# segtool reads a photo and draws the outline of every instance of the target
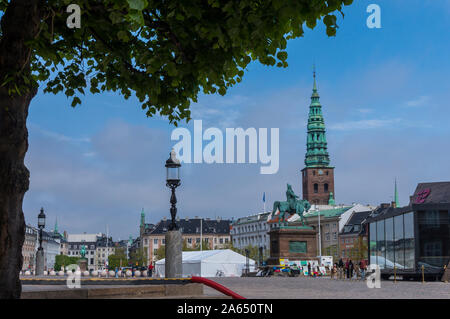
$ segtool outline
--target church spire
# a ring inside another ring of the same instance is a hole
[[[316,81],[316,70],[314,65],[313,72],[313,76],[314,80],[308,121],[307,130],[307,152],[305,158],[305,163],[306,167],[328,167],[330,162],[327,146],[325,125],[322,113],[321,105],[319,101],[320,97],[318,93]]]
[[[140,222],[141,226],[145,226],[145,217],[144,208],[142,208],[141,213],[141,220]]]
[[[398,190],[397,189],[397,181],[395,177],[395,184],[394,199],[396,206],[397,207],[399,207]]]
[[[58,230],[57,217],[56,217],[54,229],[54,233],[57,234],[58,234]]]

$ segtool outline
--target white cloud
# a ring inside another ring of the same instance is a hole
[[[381,119],[372,119],[364,120],[350,121],[338,123],[331,124],[329,127],[330,129],[335,130],[347,131],[351,130],[372,129],[376,129],[391,126],[397,126],[403,121],[397,117],[396,119],[389,119],[385,120]]]
[[[421,96],[413,100],[411,100],[406,102],[405,105],[409,107],[414,107],[427,106],[425,105],[429,102],[430,98],[429,96]]]

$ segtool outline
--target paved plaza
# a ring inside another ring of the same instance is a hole
[[[354,280],[332,280],[328,277],[311,278],[307,277],[235,277],[209,278],[214,281],[249,299],[263,299],[267,298],[284,299],[450,299],[450,283],[436,282],[398,281],[381,281],[381,288],[368,288],[365,282]],[[28,285],[23,281],[23,292],[34,292],[71,290],[65,285]],[[95,281],[88,285],[82,285],[84,289],[118,288],[139,289],[143,286],[126,286],[120,285],[120,278],[115,286],[114,281],[107,285],[102,285],[102,280]],[[204,286],[203,290],[205,298],[224,298],[223,294],[212,288]],[[150,294],[139,298],[153,298]]]
[[[450,283],[436,282],[428,282],[398,281],[395,283],[392,281],[381,281],[381,288],[377,288],[369,289],[365,282],[358,281],[336,280],[332,280],[326,277],[319,278],[295,277],[228,277],[212,279],[246,298],[253,299],[259,298],[294,299],[334,299],[338,298],[347,299],[429,299],[450,299]],[[212,288],[204,287],[204,294],[209,297],[222,295]]]

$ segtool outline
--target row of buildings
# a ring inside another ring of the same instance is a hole
[[[55,227],[53,231],[43,231],[42,240],[42,245],[44,253],[44,270],[50,270],[55,268],[55,260],[57,255],[63,255],[71,257],[81,257],[81,250],[84,245],[85,249],[85,257],[88,261],[88,270],[94,270],[103,269],[107,263],[108,256],[114,254],[117,247],[127,248],[128,241],[113,242],[112,238],[102,233],[92,234],[67,234],[67,232],[59,233],[56,222]],[[22,248],[23,262],[22,270],[35,270],[36,255],[39,245],[39,230],[31,225],[26,225],[25,238],[24,243]]]

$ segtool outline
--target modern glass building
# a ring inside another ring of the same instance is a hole
[[[368,237],[369,263],[378,265],[381,270],[382,277],[390,277],[394,272],[394,266],[396,274],[403,276],[405,279],[422,276],[422,265],[424,274],[428,278],[440,279],[444,271],[444,266],[450,267],[450,181],[440,183],[420,183],[410,201],[409,206],[398,208],[388,205],[383,205],[373,212],[367,220],[369,233]]]

